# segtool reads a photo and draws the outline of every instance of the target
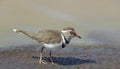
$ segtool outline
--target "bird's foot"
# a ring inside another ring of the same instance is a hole
[[[47,63],[43,61],[39,61],[40,64],[47,64]]]

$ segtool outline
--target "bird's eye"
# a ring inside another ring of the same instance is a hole
[[[71,31],[70,32],[71,35],[75,35],[75,32]]]
[[[70,34],[73,34],[72,30],[71,32],[70,30]]]

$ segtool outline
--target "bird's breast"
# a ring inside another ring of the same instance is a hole
[[[49,44],[43,43],[45,47],[45,48],[53,50],[58,50],[64,48],[62,46],[62,42],[54,44]]]

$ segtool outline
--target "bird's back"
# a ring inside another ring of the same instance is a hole
[[[62,38],[61,37],[61,32],[56,30],[41,30],[43,31],[39,31],[35,36],[36,40],[39,42],[43,42],[47,44],[51,44],[60,43]]]

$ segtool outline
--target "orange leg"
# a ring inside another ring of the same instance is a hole
[[[46,63],[42,61],[42,56],[44,47],[43,46],[40,52],[40,58],[39,63],[42,64],[46,64]]]
[[[53,65],[57,65],[53,62],[53,58],[51,54],[52,52],[51,50],[49,56],[50,54],[50,60]]]

